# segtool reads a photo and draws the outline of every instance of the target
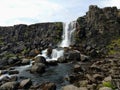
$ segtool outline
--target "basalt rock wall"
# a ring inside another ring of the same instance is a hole
[[[5,51],[13,53],[24,53],[24,54],[28,52],[31,52],[31,54],[34,54],[34,52],[39,53],[41,52],[38,52],[50,46],[55,47],[61,40],[63,30],[63,26],[61,22],[55,22],[53,23],[41,23],[30,25],[25,25],[23,24],[17,25],[6,27],[0,27],[0,53],[4,52]]]
[[[102,55],[107,54],[108,50],[107,48],[109,47],[107,47],[112,41],[112,40],[120,38],[120,10],[115,7],[110,7],[100,8],[94,5],[92,5],[89,7],[89,11],[88,11],[85,16],[81,17],[80,16],[77,20],[77,27],[75,33],[75,45],[79,46],[80,51],[81,51],[86,54],[93,56],[97,56],[98,53],[98,55],[102,54],[104,54]]]

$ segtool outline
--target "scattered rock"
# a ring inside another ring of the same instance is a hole
[[[62,87],[62,90],[81,90],[77,87],[72,85],[69,85]]]
[[[56,85],[53,83],[48,82],[46,83],[41,84],[40,88],[43,90],[56,90]]]
[[[46,64],[46,59],[42,56],[37,56],[34,61],[36,62],[34,63],[41,63]]]
[[[20,83],[20,88],[28,89],[32,84],[32,83],[31,79],[24,79],[26,80],[22,80]]]
[[[78,73],[79,72],[83,72],[84,71],[82,67],[83,66],[81,66],[77,64],[75,65],[74,66],[74,72]]]
[[[15,70],[11,70],[7,73],[9,73],[9,75],[15,74],[19,74],[19,71]]]
[[[59,57],[57,61],[60,63],[66,63],[67,61],[64,56],[60,56],[62,57]]]
[[[90,60],[90,57],[82,54],[80,56],[81,58],[79,59],[83,62]]]
[[[30,64],[30,59],[22,59],[21,65],[22,63],[22,65],[26,65]]]
[[[10,57],[8,60],[8,64],[10,65],[14,64],[19,61],[21,60],[17,57]]]
[[[111,88],[107,87],[102,87],[98,90],[113,90]]]
[[[36,63],[33,65],[32,66],[30,71],[33,73],[37,73],[41,74],[45,72],[45,65],[41,63]]]
[[[0,86],[0,90],[17,90],[17,89],[19,85],[19,83],[17,82],[6,82],[6,83]]]

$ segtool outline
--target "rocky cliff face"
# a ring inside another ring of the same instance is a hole
[[[29,26],[27,25],[19,24],[21,25],[16,25],[8,27],[0,27],[0,52],[6,51],[11,52],[16,54],[17,53],[24,53],[24,54],[28,52],[32,52],[31,53],[35,51],[35,52],[39,53],[39,51],[43,50],[41,49],[47,48],[49,46],[56,46],[59,41],[61,40],[62,34],[63,26],[61,22],[57,22],[53,23],[42,23],[30,25]]]
[[[111,45],[112,40],[117,39],[120,37],[120,10],[119,10],[115,7],[110,7],[100,8],[96,6],[91,5],[89,8],[89,11],[87,12],[85,16],[81,17],[80,16],[77,20],[77,28],[75,34],[76,43],[75,44],[81,47],[79,49],[85,53],[92,56],[96,56],[101,54],[106,54],[108,50],[107,47],[110,43]]]

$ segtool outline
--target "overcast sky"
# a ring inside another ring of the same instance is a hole
[[[53,22],[58,21],[67,22],[75,20],[79,17],[85,14],[88,10],[89,5],[97,5],[102,8],[102,7],[109,6],[118,6],[116,7],[120,8],[120,0],[0,0],[0,26],[5,26],[17,24],[28,24],[44,22]]]

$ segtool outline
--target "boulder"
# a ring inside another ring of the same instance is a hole
[[[26,65],[30,64],[30,59],[22,59],[21,63],[22,65]]]
[[[52,52],[52,48],[50,46],[47,50],[47,56],[50,57],[51,57]]]
[[[108,87],[102,87],[98,90],[112,90],[112,88]]]
[[[80,52],[76,50],[69,50],[68,52],[64,52],[64,56],[66,60],[75,60],[80,61]]]
[[[62,90],[81,90],[79,88],[73,85],[67,85],[63,87],[62,86]]]
[[[59,57],[57,61],[60,63],[66,63],[67,61],[64,56],[60,56],[62,57]]]
[[[0,68],[2,68],[2,67],[7,65],[8,63],[8,58],[6,57],[4,57],[0,59]]]
[[[51,66],[55,66],[58,65],[58,61],[54,60],[52,61],[47,62],[47,64]]]
[[[46,83],[41,84],[40,88],[43,90],[56,90],[56,85],[53,83],[48,82]]]
[[[10,57],[8,60],[8,64],[10,65],[14,64],[19,61],[21,60],[19,58],[15,56],[16,57]]]
[[[41,63],[46,64],[46,59],[42,56],[39,56],[35,57],[35,61],[34,59],[35,63]]]
[[[90,60],[90,57],[82,54],[80,54],[80,59],[82,62]]]
[[[83,81],[79,81],[79,86],[82,87],[86,87],[88,85],[88,81],[86,80],[81,80]]]
[[[45,65],[42,63],[34,63],[36,64],[32,65],[31,70],[30,69],[31,73],[37,73],[41,74],[45,72]]]
[[[24,79],[26,80],[22,80],[20,83],[20,88],[28,89],[32,84],[32,83],[31,79]]]
[[[15,82],[7,82],[4,84],[0,86],[0,90],[17,90],[17,89],[19,85],[19,83],[14,81]]]
[[[103,81],[104,82],[111,82],[112,81],[112,77],[110,76],[106,77],[105,77]]]
[[[29,53],[30,58],[31,57],[34,57],[39,54],[39,51],[36,49],[32,49]]]
[[[79,87],[79,89],[77,90],[88,90],[87,87]]]
[[[99,74],[94,74],[93,76],[94,80],[98,81],[102,81],[103,80],[103,76]]]
[[[9,73],[9,75],[15,74],[19,74],[19,71],[15,70],[11,70],[7,73]]]
[[[78,73],[79,72],[83,72],[84,70],[81,65],[76,64],[75,66],[74,64],[74,70],[73,68],[74,72]]]

